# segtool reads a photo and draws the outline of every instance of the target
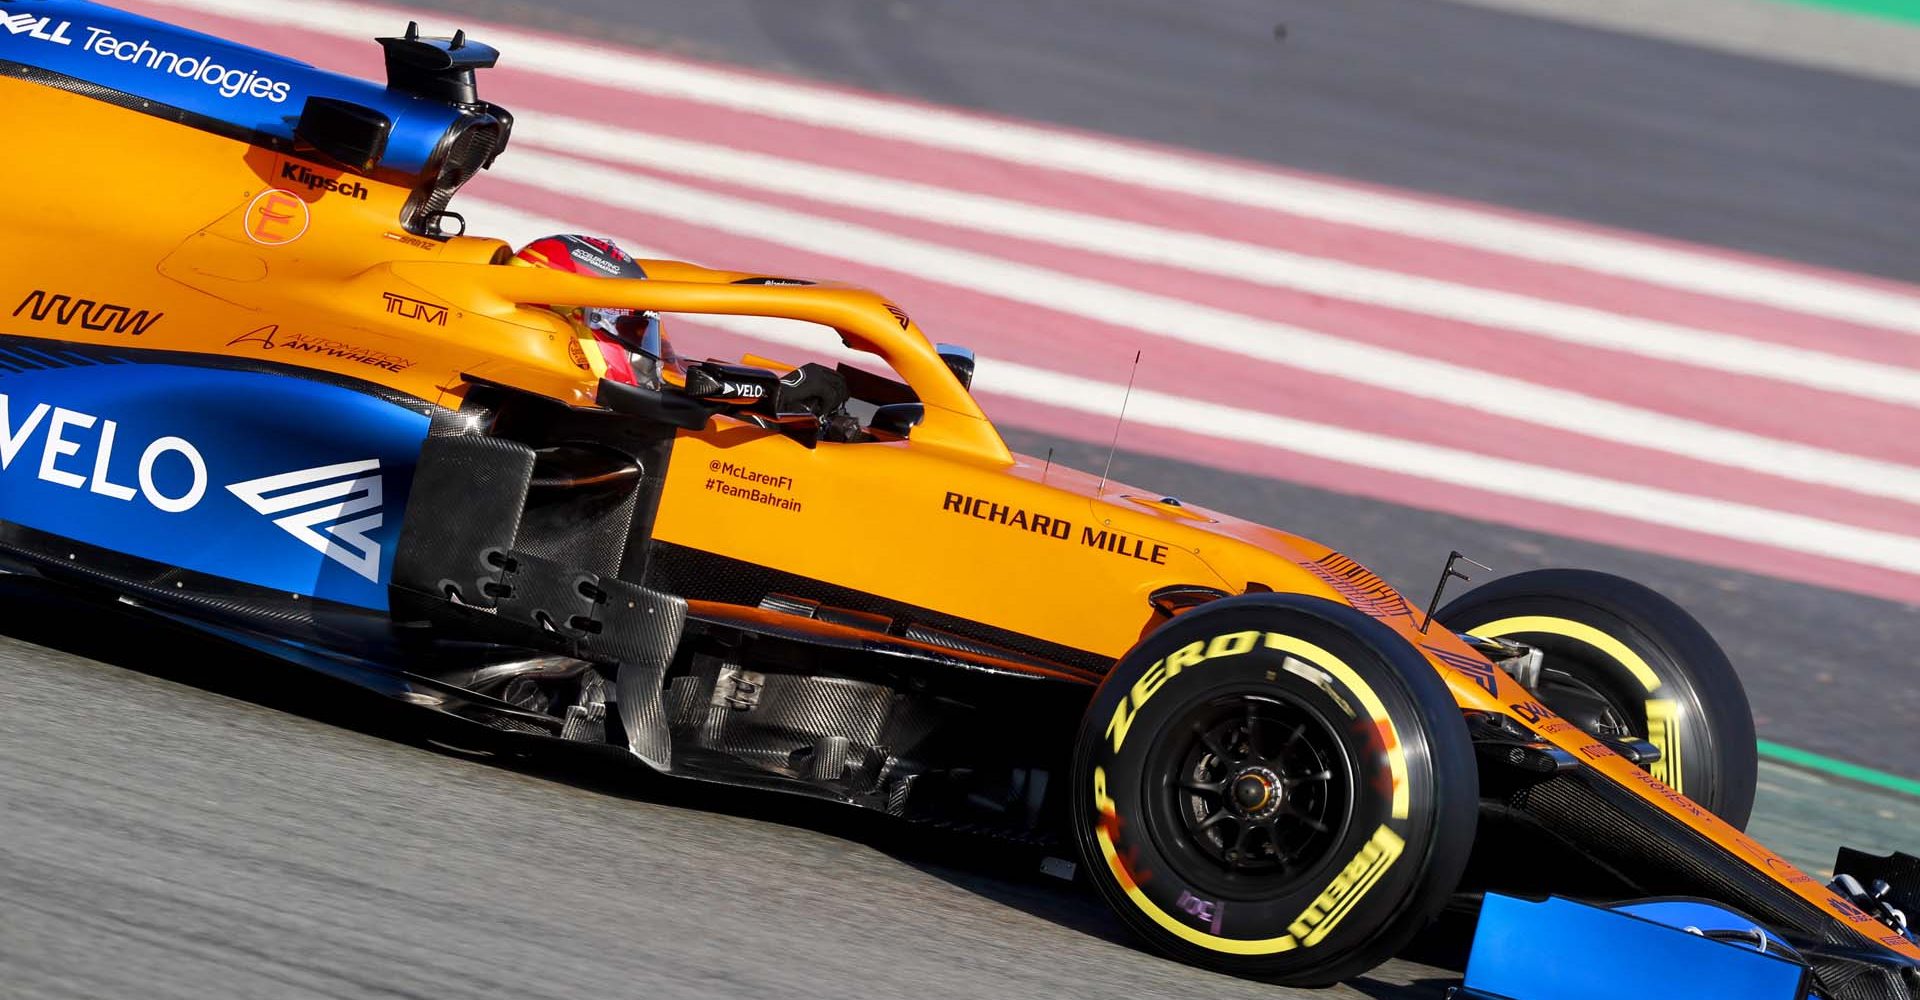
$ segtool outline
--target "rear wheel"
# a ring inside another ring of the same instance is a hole
[[[1507,638],[1540,648],[1545,654],[1541,679],[1534,692],[1552,710],[1597,736],[1646,738],[1662,752],[1650,772],[1734,826],[1744,828],[1751,810],[1757,781],[1758,754],[1750,706],[1736,671],[1706,629],[1671,600],[1632,580],[1593,571],[1550,569],[1516,574],[1482,586],[1449,603],[1436,617],[1450,629],[1491,638]]]
[[[1226,598],[1185,613],[1146,638],[1103,682],[1081,727],[1074,763],[1074,827],[1090,877],[1127,924],[1157,948],[1193,964],[1300,985],[1326,985],[1368,969],[1394,954],[1443,905],[1458,880],[1473,841],[1478,787],[1471,748],[1459,709],[1433,668],[1396,632],[1347,606],[1294,594]]]

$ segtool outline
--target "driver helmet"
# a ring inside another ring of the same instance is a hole
[[[656,389],[663,388],[663,372],[679,369],[679,359],[665,335],[658,314],[651,311],[552,304],[548,306],[569,320],[580,334],[570,345],[574,362],[584,369],[600,371],[609,380]],[[536,239],[514,254],[514,265],[544,267],[595,277],[646,279],[645,268],[610,239],[566,234]],[[589,358],[584,342],[596,349],[598,359]]]

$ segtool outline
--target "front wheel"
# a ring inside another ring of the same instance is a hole
[[[1707,630],[1674,602],[1642,585],[1617,576],[1585,570],[1549,569],[1514,574],[1470,591],[1441,609],[1436,619],[1452,630],[1492,638],[1509,638],[1541,649],[1545,654],[1540,682],[1534,692],[1549,708],[1596,736],[1647,738],[1662,754],[1649,768],[1655,776],[1737,828],[1745,828],[1757,786],[1758,752],[1749,702],[1735,670]]]
[[[1476,822],[1477,778],[1462,714],[1435,670],[1396,632],[1347,606],[1304,596],[1264,594],[1218,600],[1178,616],[1122,658],[1098,690],[1081,726],[1074,759],[1074,828],[1091,880],[1129,926],[1162,952],[1195,964],[1295,985],[1322,986],[1368,970],[1402,947],[1446,903],[1468,858]]]

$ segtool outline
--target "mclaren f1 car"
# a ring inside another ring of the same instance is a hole
[[[1511,576],[1424,611],[1354,560],[1299,536],[1011,453],[971,392],[972,355],[931,343],[900,305],[856,287],[657,260],[629,261],[644,279],[526,263],[503,241],[467,234],[449,199],[506,148],[514,119],[476,90],[498,53],[465,35],[382,37],[388,79],[374,84],[81,0],[0,1],[0,188],[0,316],[0,568],[70,599],[126,605],[517,738],[603,744],[667,775],[833,800],[899,818],[1061,845],[1129,927],[1159,950],[1194,963],[1293,984],[1329,984],[1382,962],[1453,899],[1687,897],[1791,952],[1808,990],[1833,999],[1920,995],[1920,951],[1898,911],[1920,900],[1910,858],[1849,858],[1853,882],[1824,885],[1741,832],[1755,792],[1755,735],[1741,684],[1714,641],[1685,611],[1640,585],[1590,572],[1546,571]],[[678,360],[645,331],[663,314],[746,314],[809,322],[874,360],[867,366]]]

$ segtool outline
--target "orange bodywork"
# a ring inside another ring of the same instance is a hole
[[[1509,715],[1850,925],[1871,919],[1763,847],[1537,705],[1523,688],[1442,627],[1420,632],[1418,612],[1372,573],[1308,540],[1011,453],[978,405],[905,312],[869,290],[833,285],[733,285],[746,275],[666,261],[643,261],[651,281],[623,281],[501,265],[510,248],[486,238],[422,239],[397,225],[407,189],[361,177],[359,194],[281,184],[290,163],[332,179],[342,171],[72,94],[5,77],[0,80],[0,132],[37,148],[0,158],[0,238],[9,249],[1,293],[17,334],[92,344],[245,358],[354,376],[447,408],[459,408],[472,379],[495,382],[582,407],[593,407],[600,375],[573,327],[543,304],[564,303],[688,313],[761,315],[813,322],[890,368],[926,405],[909,441],[804,445],[777,431],[725,416],[677,438],[653,530],[657,539],[885,597],[1107,658],[1117,658],[1160,621],[1147,596],[1162,587],[1195,584],[1234,594],[1261,587],[1348,602],[1388,623],[1429,656],[1462,707]],[[25,307],[33,294],[87,299],[165,316],[144,331],[32,322]],[[1896,952],[1920,959],[1920,948],[1862,929]]]

